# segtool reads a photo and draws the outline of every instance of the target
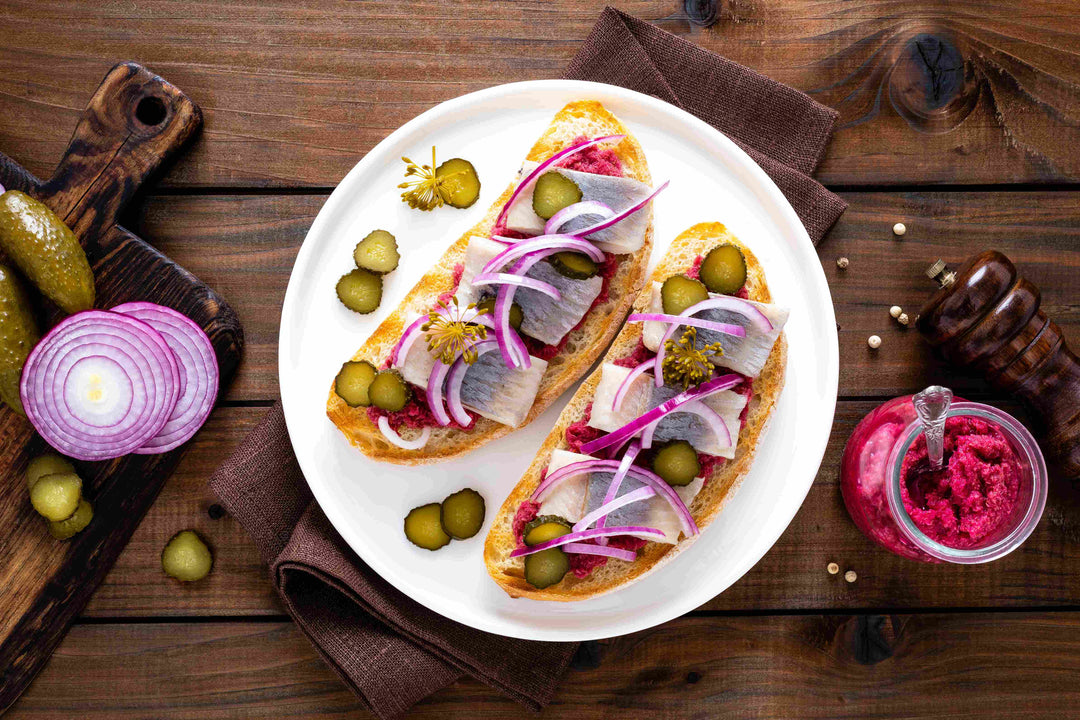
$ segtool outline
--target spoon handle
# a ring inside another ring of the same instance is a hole
[[[943,464],[945,426],[949,408],[954,395],[950,389],[940,386],[930,386],[913,397],[913,404],[917,414],[924,426],[929,462],[932,469],[937,470],[941,468]]]

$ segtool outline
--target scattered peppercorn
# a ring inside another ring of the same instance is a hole
[[[867,339],[868,346],[872,349],[877,349],[881,346],[882,340],[878,335],[872,335]]]
[[[890,308],[889,313],[892,318],[899,318],[903,311],[900,306],[895,305]]]
[[[897,319],[900,324],[906,326],[909,324],[910,320],[906,313],[901,313]]]
[[[857,573],[853,570],[847,570],[844,575],[844,579],[849,583],[854,583],[857,578]]]
[[[834,562],[830,562],[827,566],[827,570],[829,574],[834,575],[839,574],[839,568],[838,564]]]
[[[906,232],[906,226],[902,223],[897,222],[893,227],[893,233],[897,236],[903,236]]]
[[[836,262],[838,268],[843,269],[847,269],[849,265],[849,259],[846,257],[839,257]]]

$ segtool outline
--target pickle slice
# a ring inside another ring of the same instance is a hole
[[[60,474],[77,474],[73,465],[69,460],[56,454],[50,453],[34,458],[28,465],[26,471],[26,477],[28,489],[32,489],[39,479],[47,475]]]
[[[411,398],[411,390],[401,375],[395,370],[381,370],[376,374],[368,388],[368,397],[371,403],[383,410],[390,412],[397,412],[404,408]]]
[[[362,239],[355,247],[353,255],[355,263],[357,267],[380,275],[388,273],[396,269],[400,260],[400,256],[395,237],[390,233],[384,230],[374,230]]]
[[[81,491],[82,483],[79,477],[72,473],[46,475],[41,477],[30,490],[30,496],[31,504],[38,513],[50,521],[62,521],[67,519],[75,513],[81,498]]]
[[[536,181],[534,186],[532,206],[538,216],[545,220],[549,219],[558,211],[582,200],[582,192],[573,180],[557,172],[549,171],[540,176]]]
[[[441,507],[439,503],[430,503],[412,509],[404,519],[404,531],[408,540],[416,546],[433,551],[440,549],[449,543],[451,538],[443,528],[441,521]]]
[[[486,511],[484,499],[478,492],[472,489],[466,488],[447,497],[441,505],[441,521],[443,529],[455,540],[464,540],[474,536],[481,530],[484,520]]]
[[[48,298],[67,313],[71,314],[92,308],[95,300],[94,277],[86,256],[77,238],[58,216],[44,204],[20,191],[10,190],[0,195],[0,247],[25,276]]]
[[[699,277],[708,290],[714,293],[731,295],[735,293],[745,285],[747,277],[747,268],[744,256],[739,248],[732,244],[722,244],[712,249],[705,257],[700,266]]]
[[[463,209],[472,206],[479,197],[481,185],[475,169],[471,162],[461,158],[452,158],[439,165],[436,171],[436,177],[445,179],[441,185],[440,190],[446,203],[453,207]]]
[[[194,582],[206,577],[211,571],[213,563],[213,557],[209,548],[199,535],[191,530],[185,530],[176,534],[168,541],[161,554],[162,569],[167,575],[183,582]]]
[[[21,402],[19,391],[20,378],[26,359],[40,338],[31,303],[20,282],[12,270],[0,264],[0,401],[8,405],[20,414],[25,415]]]
[[[697,280],[692,279],[684,275],[673,275],[664,282],[661,289],[662,308],[665,314],[678,315],[691,306],[708,299],[708,292],[704,284]]]
[[[561,548],[555,547],[525,556],[524,565],[525,580],[536,589],[544,589],[561,581],[569,570],[569,559],[567,555]]]
[[[340,397],[351,407],[368,407],[371,403],[369,397],[369,388],[377,373],[376,368],[368,361],[349,361],[344,363],[335,379],[335,393]]]
[[[510,308],[509,319],[510,325],[516,330],[520,329],[521,324],[523,320],[523,312],[520,306],[516,303],[512,303]],[[493,296],[488,296],[482,300],[477,304],[477,308],[486,310],[488,315],[494,317],[496,298]]]
[[[689,442],[682,440],[669,442],[653,455],[651,463],[652,470],[671,486],[686,486],[697,477],[701,470],[696,451]]]
[[[558,273],[571,279],[586,280],[595,276],[600,272],[600,265],[585,254],[571,251],[563,251],[550,256],[550,262]]]
[[[531,528],[527,527],[524,533],[523,539],[526,545],[533,546],[563,536],[573,531],[570,525],[557,520],[554,521],[550,520],[541,523]]]
[[[337,297],[349,309],[360,314],[367,314],[376,310],[381,302],[383,281],[381,276],[363,269],[357,268],[341,277],[336,286]]]
[[[69,539],[86,528],[92,520],[93,514],[92,506],[85,499],[81,499],[74,513],[66,520],[49,522],[49,532],[55,538],[61,540]]]

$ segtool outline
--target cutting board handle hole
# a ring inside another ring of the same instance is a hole
[[[150,127],[154,127],[161,124],[166,119],[167,113],[167,109],[165,104],[159,97],[153,96],[148,96],[141,99],[138,103],[135,110],[135,116],[138,121],[144,125]]]

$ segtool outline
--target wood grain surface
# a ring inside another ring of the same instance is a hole
[[[951,372],[915,333],[889,318],[889,305],[914,311],[933,290],[922,271],[939,257],[953,263],[987,247],[1003,250],[1042,291],[1043,309],[1080,345],[1080,6],[1070,0],[633,0],[616,6],[803,91],[841,111],[841,119],[819,176],[851,205],[818,252],[836,303],[842,362],[836,422],[820,473],[798,515],[773,549],[738,584],[691,615],[651,631],[584,647],[546,717],[609,718],[1059,718],[1076,716],[1080,642],[1080,492],[1055,482],[1043,522],[1025,546],[1005,559],[980,567],[924,566],[894,557],[860,536],[842,506],[837,480],[840,450],[857,420],[883,399],[945,381],[964,395],[1022,412],[978,378]],[[185,89],[204,109],[206,128],[191,150],[123,221],[230,300],[244,322],[248,343],[235,383],[185,457],[50,664],[8,717],[59,720],[71,718],[369,718],[283,615],[250,539],[216,504],[205,480],[277,396],[276,343],[281,302],[295,254],[330,190],[363,154],[399,125],[443,100],[499,83],[559,76],[590,29],[606,0],[283,2],[155,0],[91,3],[0,2],[0,148],[40,174],[51,172],[97,79],[119,58],[143,61]],[[467,679],[419,705],[411,718],[520,718],[520,706]],[[158,554],[168,537],[185,526],[197,528],[214,546],[216,569],[203,583],[181,587],[160,574]],[[854,584],[826,572],[829,561],[858,573]],[[876,353],[865,345],[870,333],[884,338]],[[897,220],[908,225],[902,240],[890,233]]]

